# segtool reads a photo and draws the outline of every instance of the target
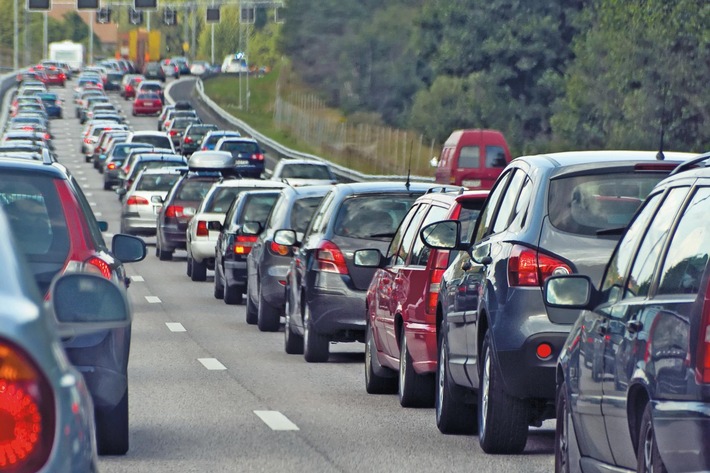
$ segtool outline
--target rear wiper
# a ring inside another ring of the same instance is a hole
[[[610,228],[598,230],[596,231],[596,235],[599,236],[619,236],[623,234],[627,227],[618,227],[616,228]]]
[[[382,233],[374,234],[370,235],[370,237],[375,238],[390,237],[390,238],[394,236],[396,234],[392,232],[388,233]]]

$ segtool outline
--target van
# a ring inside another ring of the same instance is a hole
[[[432,161],[432,166],[436,166],[435,179],[436,183],[449,184],[466,187],[472,190],[489,190],[506,165],[512,160],[505,138],[500,131],[483,129],[469,129],[467,130],[455,130],[446,141],[438,161],[435,157]]]

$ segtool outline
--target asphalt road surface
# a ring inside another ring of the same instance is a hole
[[[373,396],[364,391],[364,353],[362,344],[333,344],[328,364],[307,364],[301,356],[284,354],[282,332],[262,333],[245,322],[245,305],[229,306],[214,298],[212,272],[208,272],[207,282],[192,282],[186,275],[185,253],[177,251],[173,261],[159,261],[154,254],[155,238],[147,238],[148,256],[143,262],[127,265],[132,281],[129,291],[134,317],[129,372],[130,414],[130,451],[123,457],[101,457],[100,470],[107,473],[244,472],[553,472],[554,422],[548,421],[540,429],[532,429],[524,455],[496,456],[483,454],[475,436],[444,436],[436,428],[433,409],[401,409],[395,395]],[[102,177],[78,154],[81,127],[74,113],[70,86],[59,91],[66,101],[65,118],[51,123],[59,158],[79,180],[99,220],[108,221],[107,243],[119,227],[119,204],[116,194],[102,189]],[[131,117],[130,104],[116,95],[114,101],[122,107],[134,130],[156,130],[156,117]],[[174,89],[184,95],[190,93],[190,84]]]

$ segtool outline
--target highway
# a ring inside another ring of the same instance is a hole
[[[132,346],[129,367],[130,449],[125,457],[101,457],[100,470],[107,473],[250,472],[553,472],[554,421],[532,430],[523,456],[494,456],[481,453],[476,436],[443,436],[436,428],[433,409],[402,409],[395,395],[369,396],[364,389],[363,344],[339,344],[332,346],[329,363],[308,365],[301,356],[284,354],[282,332],[262,333],[245,322],[245,305],[229,306],[213,297],[213,276],[208,270],[207,282],[192,282],[186,275],[185,252],[176,251],[174,261],[158,261],[154,251],[155,238],[147,238],[149,256],[142,262],[127,266],[132,282],[128,291],[133,308]],[[99,220],[108,221],[107,243],[118,228],[120,207],[116,194],[102,189],[102,178],[78,152],[82,127],[74,117],[70,85],[58,90],[65,100],[65,118],[51,122],[59,159],[78,178]],[[156,130],[155,117],[131,117],[130,103],[114,95],[135,130]],[[172,88],[174,99],[189,98],[193,82],[188,80]],[[214,122],[219,118],[199,110],[205,121]]]

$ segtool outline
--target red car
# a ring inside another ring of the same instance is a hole
[[[126,100],[136,97],[136,90],[138,86],[144,79],[141,77],[137,77],[132,79],[125,85],[123,95]]]
[[[133,103],[133,116],[142,115],[157,115],[161,113],[162,109],[162,102],[160,96],[156,93],[142,93],[137,96]]]
[[[378,267],[369,287],[366,300],[367,322],[365,372],[367,393],[381,393],[398,392],[402,407],[421,407],[433,405],[435,390],[434,374],[437,366],[437,305],[439,282],[454,254],[444,250],[432,250],[425,246],[420,235],[421,228],[435,222],[449,219],[460,220],[462,227],[462,235],[471,236],[479,213],[488,195],[488,191],[451,192],[450,188],[436,188],[417,199],[395,234],[385,257],[376,249],[368,249],[355,252],[355,264],[361,266]]]
[[[46,85],[55,85],[64,87],[66,83],[66,75],[61,69],[54,66],[50,66],[44,69],[47,77]]]

